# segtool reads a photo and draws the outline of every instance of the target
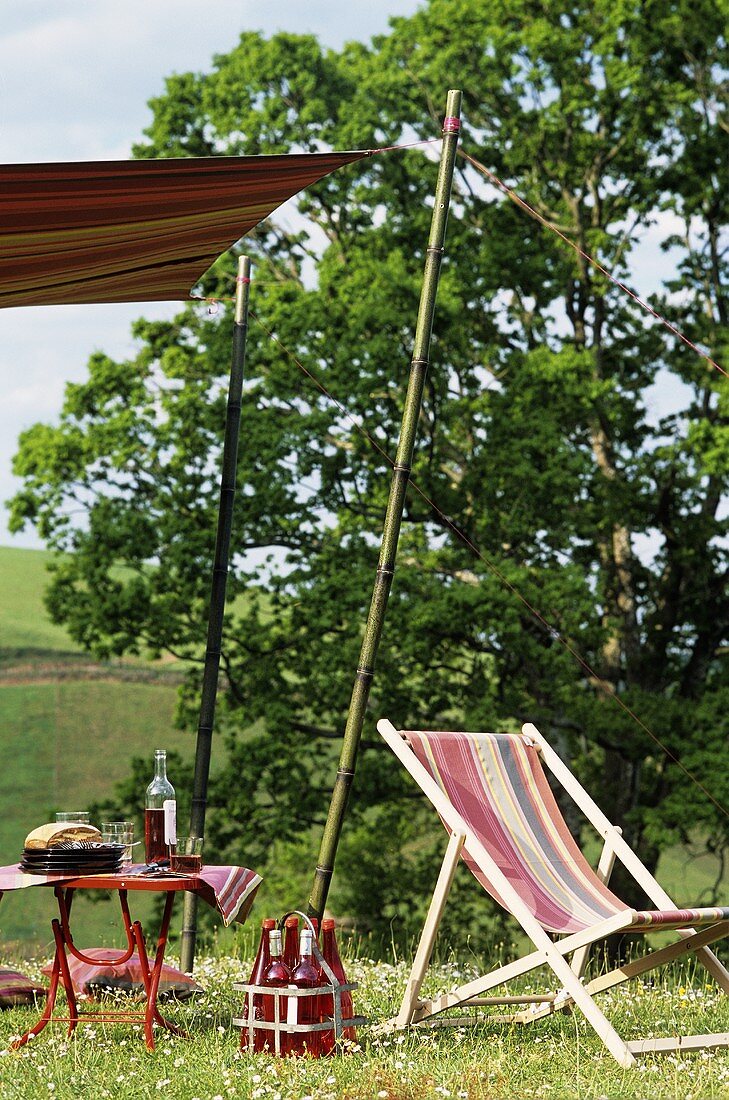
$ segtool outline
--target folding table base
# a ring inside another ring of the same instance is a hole
[[[151,967],[140,921],[131,922],[126,889],[118,889],[123,924],[127,940],[127,949],[121,957],[105,960],[88,956],[75,947],[70,928],[70,913],[75,887],[57,887],[54,892],[58,902],[60,919],[54,918],[52,922],[55,950],[48,995],[43,1013],[37,1024],[10,1045],[14,1049],[22,1048],[33,1036],[37,1035],[50,1023],[64,1022],[68,1024],[68,1035],[72,1034],[80,1021],[84,1018],[100,1023],[143,1023],[146,1046],[151,1052],[155,1047],[153,1028],[155,1024],[173,1034],[186,1037],[187,1033],[163,1017],[157,1007],[158,992],[175,893],[168,889],[154,959]],[[68,963],[68,953],[82,961],[94,965],[124,965],[137,950],[146,998],[145,1012],[117,1011],[79,1012]],[[59,984],[66,993],[69,1016],[53,1016]]]

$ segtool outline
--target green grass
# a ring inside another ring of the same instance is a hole
[[[37,1018],[37,1009],[18,1009],[0,1014],[0,1067],[3,1100],[48,1097],[64,1100],[124,1096],[134,1100],[168,1097],[172,1100],[225,1100],[229,1097],[256,1100],[374,1100],[512,1100],[523,1097],[592,1100],[689,1100],[718,1100],[729,1095],[729,1056],[726,1051],[643,1058],[635,1070],[622,1070],[610,1056],[579,1013],[556,1016],[523,1028],[492,1022],[473,1027],[403,1032],[378,1038],[369,1027],[359,1029],[360,1050],[323,1060],[285,1059],[240,1053],[238,1032],[230,1023],[241,1011],[241,996],[231,986],[246,976],[251,960],[228,957],[201,960],[195,974],[207,992],[195,1002],[166,1009],[171,1019],[189,1029],[188,1040],[157,1034],[157,1050],[147,1053],[139,1033],[118,1025],[94,1024],[91,1018],[69,1039],[62,1024],[49,1028],[21,1052],[8,1052],[7,1043]],[[700,970],[691,978],[677,971],[669,984],[627,986],[599,1002],[626,1038],[677,1031],[723,1031],[729,1027],[726,1000],[704,984]],[[355,995],[355,1009],[377,1024],[394,1013],[405,982],[404,965],[363,960],[348,963],[348,976],[361,984]],[[435,974],[435,986],[447,987],[471,972],[451,964]]]
[[[112,797],[115,784],[128,775],[132,756],[149,756],[151,773],[154,747],[176,749],[189,759],[194,751],[194,738],[173,728],[177,689],[172,682],[130,682],[119,679],[141,662],[101,665],[84,655],[70,640],[64,630],[49,621],[42,602],[49,553],[0,547],[0,741],[3,765],[0,775],[0,864],[18,860],[28,831],[51,819],[57,809],[85,809],[89,803]],[[6,894],[0,906],[0,942],[6,950],[32,951],[49,942],[52,897],[45,888]],[[116,943],[117,913],[109,906],[95,904],[85,897],[78,899],[76,909],[81,941],[90,946]],[[143,907],[142,920],[148,912],[151,902]],[[141,812],[145,792],[139,791]]]
[[[2,581],[2,595],[0,599],[0,651],[21,649],[42,650],[46,649],[79,653],[79,647],[71,641],[64,628],[51,623],[43,604],[42,595],[48,579],[47,566],[52,556],[46,551],[0,547],[0,577]]]
[[[34,827],[52,819],[56,809],[85,809],[90,802],[110,796],[116,783],[128,775],[131,757],[149,755],[152,775],[152,750],[158,746],[177,749],[190,758],[194,750],[193,739],[172,727],[176,693],[170,686],[113,682],[61,681],[54,683],[14,685],[0,687],[0,720],[3,732],[5,766],[0,773],[0,850],[5,864],[19,859],[25,837]],[[0,905],[0,944],[21,943],[26,949],[49,940],[51,895],[43,888],[7,894]],[[78,898],[87,945],[109,943],[111,911]],[[140,790],[140,811],[145,793]]]

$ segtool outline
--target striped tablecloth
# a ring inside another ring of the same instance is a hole
[[[205,865],[192,881],[189,889],[217,910],[226,926],[234,922],[245,923],[262,877],[250,869],[236,866]],[[74,873],[28,874],[20,870],[19,864],[0,867],[0,898],[3,892],[37,886],[63,885],[85,875]],[[122,883],[139,876],[144,865],[133,865],[122,874],[100,876],[104,881],[104,888],[123,888]],[[170,881],[166,876],[152,881]]]

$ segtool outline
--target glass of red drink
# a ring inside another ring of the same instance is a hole
[[[170,870],[178,874],[190,875],[199,873],[202,865],[203,838],[192,836],[178,836],[176,845],[171,848],[170,859]]]

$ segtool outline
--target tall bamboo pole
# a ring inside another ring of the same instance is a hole
[[[238,264],[231,364],[227,404],[217,529],[209,608],[207,641],[199,716],[190,824],[190,835],[204,836],[213,728],[217,694],[235,491],[246,341],[248,326],[248,310],[251,264],[248,256],[240,256]],[[197,895],[185,893],[181,942],[181,966],[184,971],[191,972],[194,964],[197,926]]]
[[[460,124],[461,93],[458,89],[448,92],[441,155],[416,328],[413,354],[397,452],[386,513],[376,577],[347,718],[339,764],[308,906],[309,914],[321,919],[325,906],[344,815],[354,775],[357,754],[395,567],[396,554],[427,370],[438,283],[444,243]]]

